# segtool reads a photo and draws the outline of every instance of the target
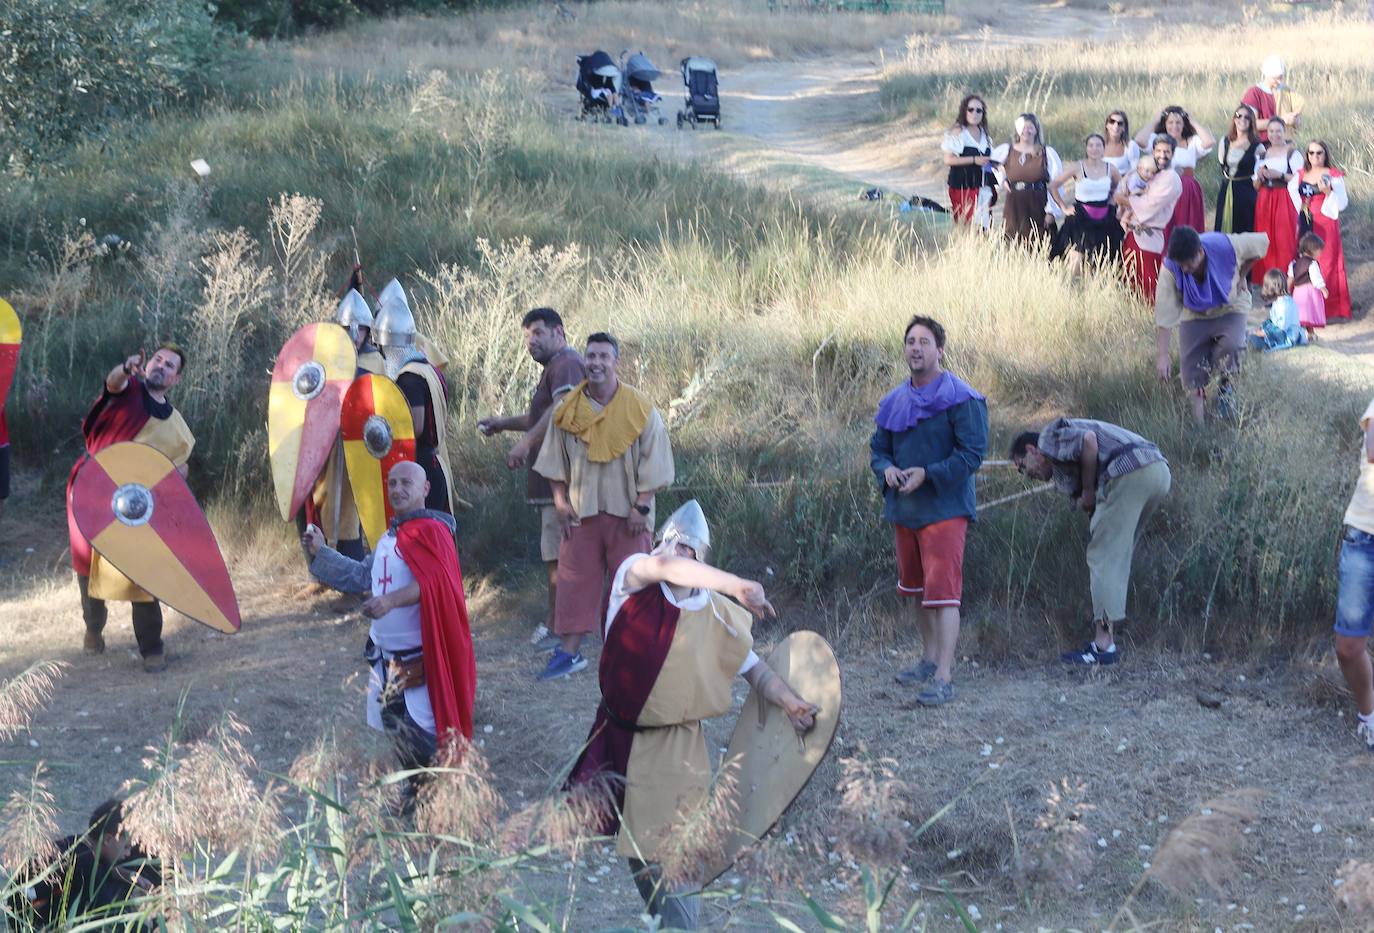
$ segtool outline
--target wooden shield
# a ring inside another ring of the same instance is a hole
[[[236,633],[242,624],[233,587],[213,531],[184,480],[167,457],[150,446],[131,441],[114,444],[82,462],[71,487],[71,509],[77,527],[104,559],[149,594],[191,618],[221,632]]]
[[[3,411],[13,380],[16,370],[22,334],[22,329],[18,316],[10,304],[0,298],[0,411]]]
[[[386,491],[386,478],[392,466],[401,461],[416,459],[414,423],[407,401],[396,384],[383,375],[367,374],[355,379],[345,395],[340,424],[348,476],[363,533],[371,547],[375,547],[389,525],[393,512]]]
[[[269,452],[275,490],[283,519],[291,520],[302,508],[335,445],[343,396],[355,373],[356,353],[351,337],[341,326],[331,323],[314,323],[301,328],[285,343],[274,365],[269,400],[268,424]]]
[[[842,688],[839,666],[830,644],[813,631],[796,631],[786,637],[769,656],[766,662],[806,701],[820,707],[814,728],[801,740],[783,711],[750,690],[721,766],[736,769],[734,811],[737,815],[735,833],[704,876],[712,881],[725,872],[745,848],[762,838],[774,825],[810,779],[828,751],[837,730],[841,710]]]

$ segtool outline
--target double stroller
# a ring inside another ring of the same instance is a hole
[[[688,122],[694,130],[699,122],[712,122],[717,130],[721,128],[721,116],[718,89],[717,66],[708,58],[693,56],[681,60],[681,71],[687,94],[685,109],[677,113],[677,125],[679,129]]]
[[[578,57],[578,75],[576,87],[580,95],[580,109],[578,119],[599,122],[629,124],[620,100],[622,88],[622,71],[608,53],[599,49],[592,54]]]

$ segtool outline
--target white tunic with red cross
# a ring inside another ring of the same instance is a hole
[[[421,607],[418,603],[394,609],[372,622],[369,635],[384,657],[373,665],[369,678],[367,708],[367,721],[370,726],[379,730],[383,728],[381,713],[381,696],[384,666],[388,658],[397,653],[411,654],[422,646]],[[371,570],[373,596],[381,596],[406,587],[414,582],[413,575],[397,550],[398,540],[393,530],[384,535],[375,550]],[[406,689],[404,696],[407,710],[415,723],[428,732],[435,733],[435,720],[426,686]]]

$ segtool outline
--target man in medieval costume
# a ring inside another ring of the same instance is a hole
[[[403,288],[393,279],[381,292],[380,306],[372,327],[372,337],[380,348],[386,375],[396,383],[407,400],[414,422],[417,461],[424,470],[431,487],[425,507],[453,515],[452,469],[449,464],[446,443],[448,395],[443,377],[418,346],[415,321]]]
[[[599,669],[602,699],[585,748],[570,774],[569,786],[610,779],[615,806],[601,832],[618,834],[617,853],[627,858],[637,886],[651,914],[661,917],[662,928],[694,930],[699,927],[699,899],[694,892],[704,879],[664,879],[659,854],[681,823],[706,803],[711,790],[711,767],[701,720],[730,711],[734,679],[741,675],[765,701],[780,707],[800,734],[813,727],[818,709],[804,700],[752,650],[752,617],[776,616],[762,586],[706,564],[711,534],[700,505],[693,499],[676,511],[661,528],[659,545],[650,553],[633,553],[616,570],[606,615],[605,643]]]
[[[303,533],[306,525],[315,524],[322,528],[328,541],[335,541],[335,549],[349,558],[362,559],[367,549],[363,541],[360,521],[349,483],[341,444],[337,444],[302,511],[297,517],[297,529]],[[368,374],[381,374],[384,370],[384,362],[380,353],[371,340],[373,315],[365,299],[356,289],[350,288],[339,303],[334,320],[348,331],[357,353],[356,377]]]
[[[366,710],[368,725],[393,737],[402,767],[407,770],[429,767],[439,749],[471,738],[476,679],[476,667],[459,563],[454,540],[455,523],[451,515],[425,507],[430,490],[424,469],[409,460],[397,463],[387,476],[387,493],[395,516],[387,533],[364,560],[353,560],[325,545],[321,529],[311,524],[301,540],[312,559],[311,572],[320,582],[346,593],[371,592],[371,597],[361,609],[372,620],[365,654],[370,670]],[[408,783],[409,795],[413,800],[416,781]]]
[[[619,342],[609,333],[594,333],[587,338],[585,360],[587,378],[565,396],[555,410],[533,469],[550,481],[553,502],[563,532],[559,549],[553,632],[561,639],[539,680],[570,676],[588,666],[579,649],[584,638],[598,629],[607,579],[629,555],[650,550],[655,494],[674,480],[673,456],[663,419],[646,395],[618,380]]]
[[[183,379],[186,355],[179,346],[169,343],[161,345],[146,361],[142,350],[108,372],[100,395],[81,424],[86,454],[73,466],[67,487],[67,511],[71,554],[79,590],[85,627],[83,649],[92,655],[105,652],[103,632],[108,616],[107,601],[132,602],[132,624],[145,671],[154,673],[165,670],[166,662],[162,634],[163,619],[160,604],[96,553],[77,526],[71,508],[72,482],[84,460],[117,443],[129,441],[147,444],[165,455],[185,478],[195,439],[184,419],[168,400],[167,393]]]
[[[529,355],[541,366],[541,375],[533,393],[526,413],[507,417],[490,417],[479,420],[478,428],[484,436],[517,430],[523,435],[511,448],[506,458],[506,466],[512,470],[529,464],[527,480],[527,503],[538,512],[540,519],[540,552],[547,569],[549,592],[548,615],[546,623],[538,625],[530,642],[542,650],[551,650],[562,642],[552,633],[556,603],[558,557],[563,531],[553,504],[550,482],[531,466],[542,449],[555,405],[585,379],[586,371],[581,355],[567,343],[562,317],[554,309],[541,307],[530,310],[522,319],[521,326]]]

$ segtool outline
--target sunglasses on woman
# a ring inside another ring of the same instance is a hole
[[[1110,118],[1105,122],[1109,125],[1123,125],[1123,121],[1119,119],[1115,118]]]
[[[980,114],[984,112],[984,108],[980,107],[975,107],[971,106],[967,108],[967,112],[972,113],[978,113]]]
[[[1252,119],[1249,114],[1238,113],[1234,115],[1234,119],[1239,120],[1244,120],[1249,121]]]

